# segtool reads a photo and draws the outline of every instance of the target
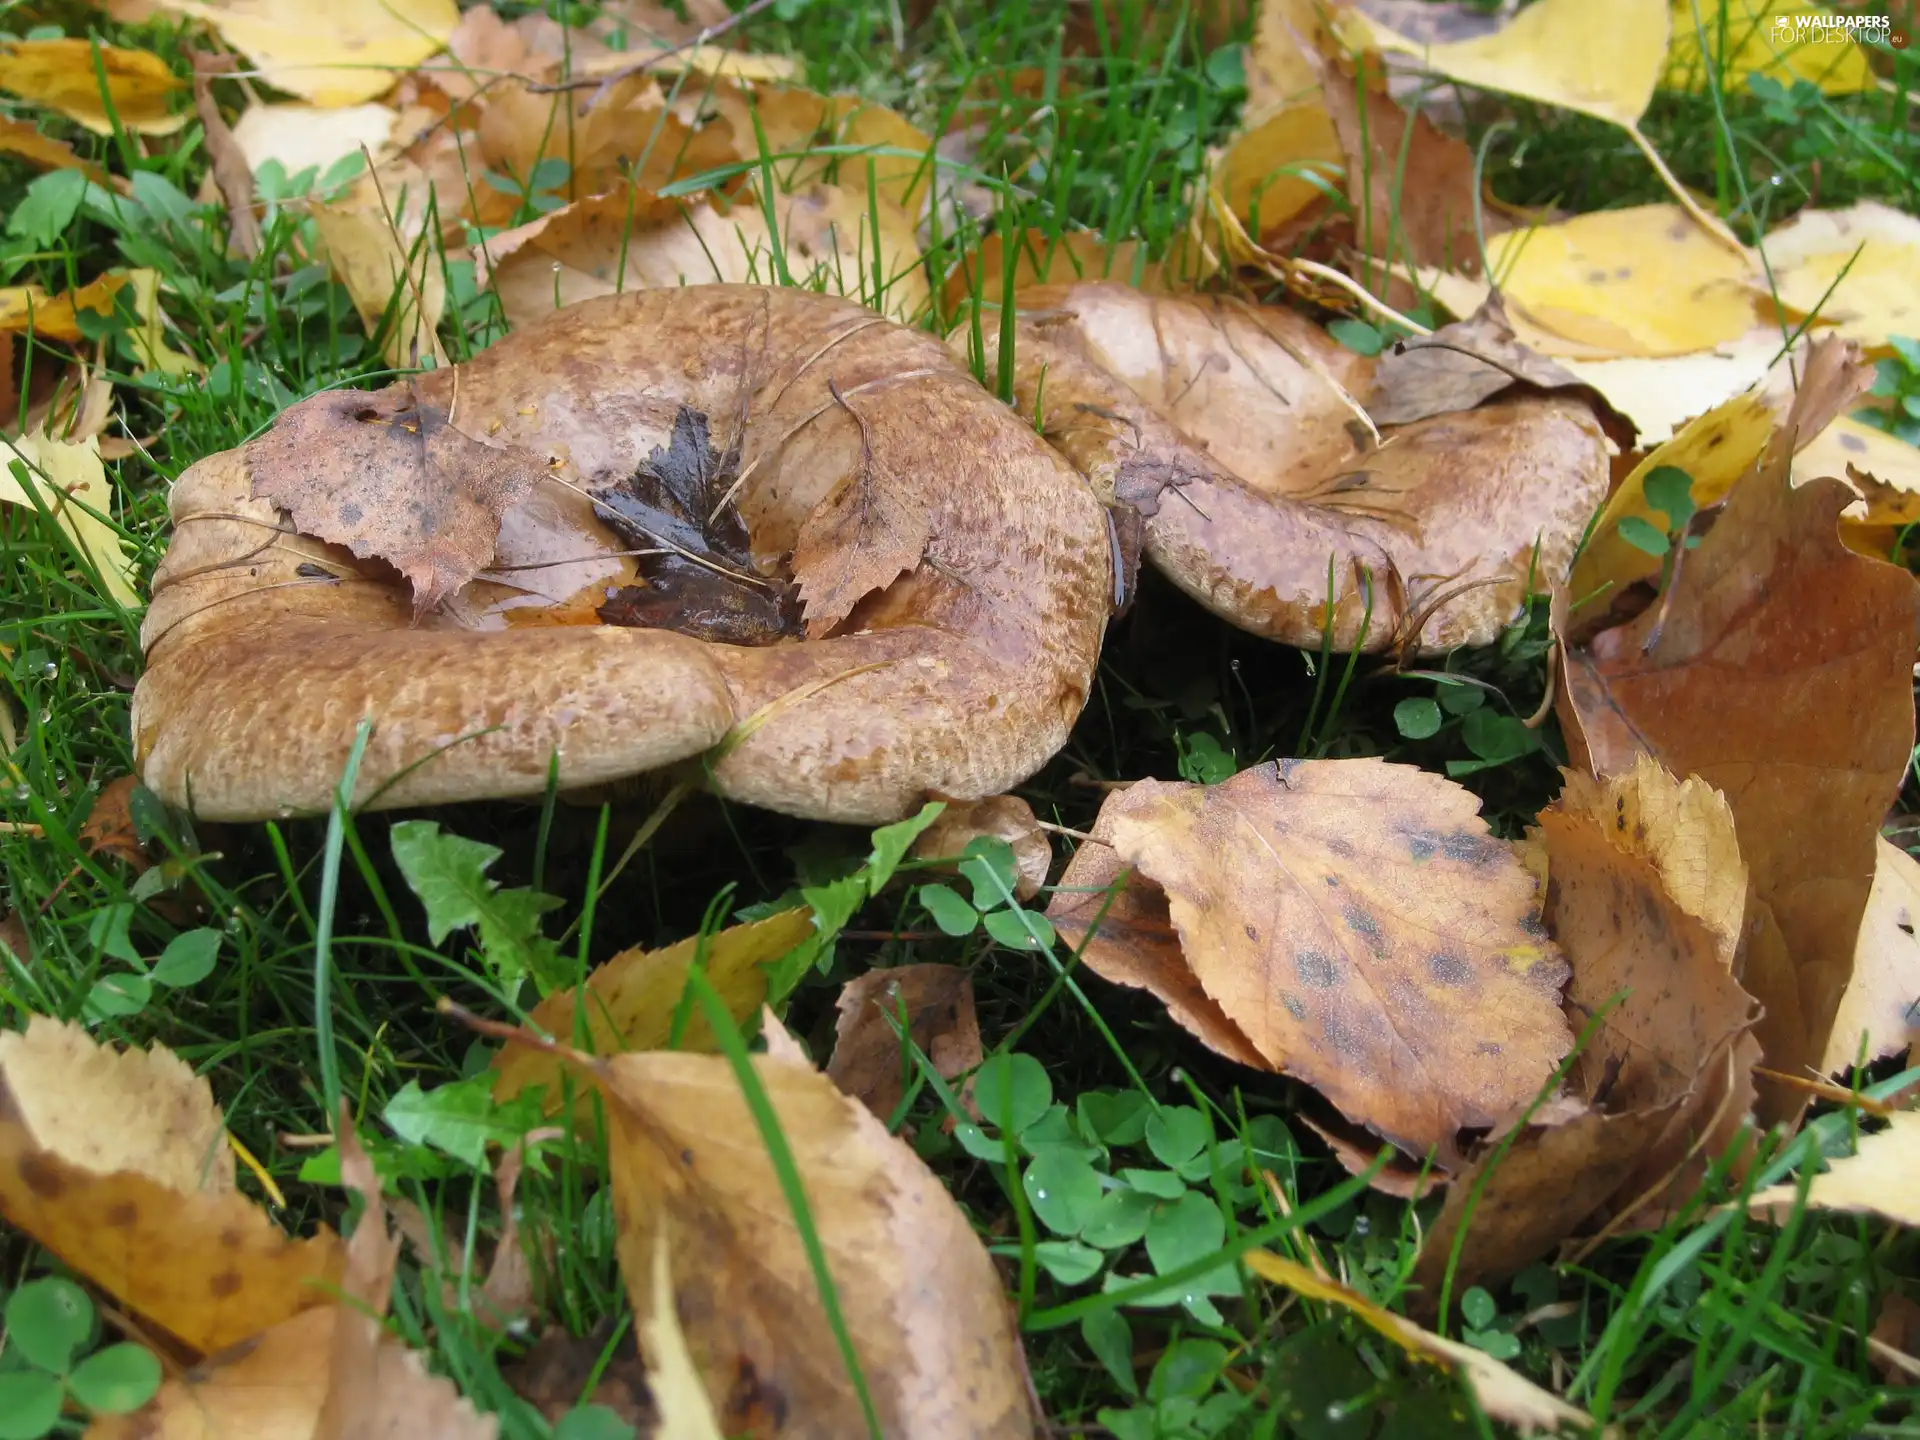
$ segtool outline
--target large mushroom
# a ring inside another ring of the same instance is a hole
[[[1022,291],[1015,349],[1015,401],[1109,502],[1144,517],[1144,552],[1163,573],[1210,610],[1243,629],[1296,646],[1318,646],[1330,627],[1333,648],[1433,653],[1493,640],[1519,611],[1526,594],[1561,580],[1609,481],[1608,443],[1594,397],[1506,339],[1482,344],[1493,364],[1460,354],[1461,365],[1493,378],[1431,405],[1380,407],[1424,412],[1410,423],[1378,427],[1364,411],[1375,390],[1376,361],[1346,348],[1301,315],[1223,297],[1152,296],[1107,281]]]
[[[596,784],[702,757],[720,794],[794,815],[859,823],[896,820],[933,793],[968,799],[997,793],[1027,777],[1062,745],[1088,694],[1114,586],[1107,523],[1089,486],[935,340],[837,299],[771,287],[718,285],[606,297],[565,310],[458,365],[376,394],[314,396],[249,445],[205,458],[179,477],[170,500],[176,538],[156,577],[134,707],[134,740],[143,780],[165,800],[213,819],[251,819],[322,810],[331,803],[364,720],[371,722],[354,799],[380,807],[540,794],[554,765],[562,788]],[[636,475],[673,486],[697,470],[711,513],[655,516],[635,499]],[[685,602],[657,566],[663,553],[689,577],[748,594],[745,607]],[[467,564],[406,546],[442,519],[466,541]],[[745,542],[736,564],[699,555],[698,536],[732,523]],[[604,621],[693,616],[695,635]],[[760,615],[740,645],[735,607]]]

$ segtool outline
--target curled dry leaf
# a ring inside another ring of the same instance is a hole
[[[1146,554],[1181,588],[1232,624],[1286,643],[1317,647],[1330,630],[1334,648],[1377,650],[1398,642],[1424,654],[1492,640],[1518,613],[1532,575],[1542,584],[1561,576],[1607,483],[1606,439],[1589,406],[1568,396],[1518,396],[1399,428],[1374,445],[1355,395],[1367,392],[1374,366],[1295,313],[1223,299],[1150,297],[1110,283],[1024,293],[1014,380],[1017,408],[1039,417],[1047,436],[1105,499],[1143,515]]]
[[[977,1067],[984,1058],[969,972],[960,967],[936,964],[919,964],[870,971],[846,983],[839,998],[835,1045],[825,1073],[845,1094],[862,1102],[883,1123],[891,1121],[913,1072],[913,1060],[900,1032],[927,1057],[935,1072],[951,1080]]]
[[[1517,341],[1497,294],[1492,294],[1470,319],[1446,326],[1429,335],[1401,341],[1378,360],[1365,405],[1370,416],[1378,426],[1406,425],[1439,414],[1471,410],[1488,401],[1512,394],[1553,394],[1567,391],[1586,401],[1611,440],[1623,453],[1632,448],[1636,430],[1630,419],[1616,411],[1603,395],[1561,366]]]
[[[136,874],[151,867],[152,861],[140,836],[130,811],[130,803],[139,781],[131,775],[116,778],[102,789],[77,837],[90,854],[97,858],[103,855],[127,863]]]
[[[1836,516],[1853,497],[1843,484],[1823,480],[1792,487],[1787,475],[1792,438],[1853,392],[1852,364],[1839,341],[1815,349],[1792,414],[1760,463],[1733,488],[1715,525],[1685,558],[1662,601],[1637,620],[1565,655],[1559,709],[1575,760],[1596,775],[1620,773],[1646,752],[1675,772],[1698,775],[1726,794],[1752,882],[1741,982],[1766,1009],[1757,1031],[1769,1068],[1795,1074],[1823,1060],[1841,996],[1852,972],[1855,939],[1871,886],[1878,829],[1910,759],[1914,732],[1911,674],[1920,593],[1906,572],[1849,551],[1838,539]],[[1763,1094],[1764,1116],[1798,1111],[1795,1097]]]
[[[1565,1002],[1574,1029],[1594,1028],[1570,1075],[1570,1093],[1547,1103],[1515,1134],[1489,1136],[1450,1187],[1444,1208],[1424,1242],[1414,1276],[1433,1300],[1458,1250],[1455,1290],[1514,1274],[1606,1210],[1682,1182],[1676,1173],[1712,1129],[1727,1094],[1722,1081],[1736,1044],[1755,1023],[1754,1005],[1731,972],[1747,883],[1726,801],[1699,779],[1682,782],[1643,756],[1627,773],[1602,781],[1571,773],[1561,797],[1539,816],[1548,877],[1545,920],[1573,971]]]
[[[1567,972],[1534,918],[1534,882],[1507,847],[1488,833],[1471,792],[1429,773],[1372,760],[1286,761],[1251,768],[1214,787],[1143,780],[1107,799],[1087,850],[1102,846],[1139,873],[1129,886],[1163,890],[1185,969],[1194,983],[1267,1068],[1292,1074],[1319,1089],[1350,1118],[1419,1154],[1437,1148],[1444,1164],[1453,1160],[1458,1129],[1491,1124],[1532,1100],[1572,1042],[1558,999]],[[1096,908],[1063,890],[1048,914],[1071,942],[1086,934]],[[1084,959],[1102,975],[1126,939],[1100,928],[1085,941]],[[1174,958],[1163,944],[1150,956],[1128,956],[1120,974]]]
[[[1756,294],[1775,295],[1795,320],[1811,317],[1836,325],[1839,334],[1870,347],[1886,347],[1892,336],[1910,336],[1920,331],[1920,219],[1873,201],[1836,211],[1803,210],[1763,241],[1774,286],[1770,291],[1764,276],[1753,277]]]
[[[857,298],[898,319],[910,319],[927,309],[930,295],[913,226],[906,213],[882,197],[870,207],[865,193],[823,183],[777,197],[771,225],[765,205],[751,192],[735,203],[719,197],[688,203],[625,186],[581,201],[485,241],[475,252],[478,282],[493,286],[512,325],[523,326],[583,299],[626,291],[700,284],[775,281],[783,264],[796,285]]]
[[[379,392],[328,391],[295,404],[248,450],[253,496],[283,507],[305,532],[395,567],[413,586],[415,617],[421,616],[468,582],[491,561],[503,514],[547,477],[546,459],[522,447],[491,445],[457,428],[448,409],[426,396],[418,383],[404,382]]]
[[[1591,1416],[1532,1383],[1479,1349],[1435,1335],[1348,1287],[1271,1252],[1256,1249],[1248,1252],[1244,1261],[1252,1272],[1305,1298],[1338,1305],[1418,1359],[1454,1371],[1471,1390],[1486,1415],[1511,1425],[1524,1434],[1558,1431],[1572,1426],[1587,1434],[1596,1428]]]
[[[1805,1203],[1811,1208],[1878,1215],[1905,1226],[1920,1226],[1920,1112],[1900,1111],[1889,1117],[1885,1130],[1860,1138],[1854,1154],[1829,1161],[1827,1170],[1813,1178]],[[1747,1202],[1750,1213],[1784,1223],[1798,1205],[1798,1184],[1789,1181],[1754,1193]]]
[[[527,1016],[531,1027],[571,1044],[581,1035],[595,1054],[667,1048],[688,977],[695,959],[735,1020],[743,1023],[763,1005],[768,988],[765,967],[785,956],[814,933],[812,911],[802,907],[653,950],[635,947],[614,956],[589,974],[583,992],[565,989],[547,997]],[[545,1087],[549,1113],[565,1106],[564,1065],[546,1050],[509,1043],[494,1061],[494,1098],[503,1103],[535,1086]],[[697,1007],[690,1013],[678,1047],[700,1053],[717,1048],[706,1014]],[[582,1106],[577,1114],[590,1117],[592,1107]]]
[[[941,814],[916,838],[911,853],[921,859],[960,856],[975,838],[992,837],[1006,841],[1012,848],[1016,862],[1015,897],[1023,901],[1035,898],[1044,885],[1053,860],[1051,844],[1027,802],[1015,795],[999,795],[976,801],[949,801]]]
[[[492,545],[491,566],[414,626],[405,585],[343,546],[296,534],[249,476],[263,457],[311,455],[280,433],[198,462],[170,492],[175,532],[144,633],[148,664],[135,695],[135,745],[144,781],[169,803],[230,819],[327,808],[363,715],[379,716],[360,769],[360,800],[388,806],[543,793],[555,753],[563,788],[603,783],[692,758],[727,740],[711,761],[713,784],[729,798],[817,818],[880,824],[916,811],[929,792],[972,799],[1017,785],[1058,749],[1089,693],[1113,579],[1099,503],[1022,419],[988,395],[938,341],[842,301],[776,288],[705,286],[602,298],[505,340],[464,365],[415,378],[408,393],[310,400],[321,444],[338,431],[328,412],[354,405],[447,413],[482,460],[522,452],[561,463],[503,510],[495,537],[475,513],[474,546]],[[759,574],[808,581],[788,560],[809,517],[868,463],[930,520],[925,554],[899,579],[857,600],[844,620],[810,609],[806,643],[749,648],[706,643],[667,631],[584,623],[634,572],[628,545],[595,516],[595,503],[670,441],[683,407],[707,417],[715,449],[740,453],[738,508]],[[283,471],[315,529],[371,517],[341,512],[360,475]],[[423,490],[422,502],[453,509],[455,496]],[[422,446],[420,437],[394,434],[383,446]]]
[[[443,49],[459,18],[455,0],[337,0],[328,6],[324,24],[316,24],[311,7],[302,0],[162,0],[165,8],[204,21],[250,62],[266,83],[326,107],[348,106],[370,100],[390,90],[399,76]]]
[[[164,60],[148,52],[101,44],[97,46],[99,72],[96,68],[96,43],[86,37],[0,41],[0,89],[55,110],[100,135],[113,135],[115,118],[129,132],[155,136],[171,134],[186,124],[188,114],[174,111],[171,101],[182,88]],[[102,96],[102,71],[106,98],[113,105],[111,118]]]
[[[1832,1075],[1905,1049],[1920,1037],[1920,865],[1911,854],[1882,838],[1877,842],[1874,878],[1857,937],[1852,973],[1839,1005],[1820,1072]]]
[[[195,1353],[215,1353],[324,1300],[343,1263],[339,1241],[325,1230],[310,1240],[292,1241],[234,1186],[234,1163],[209,1085],[166,1049],[116,1051],[97,1044],[77,1026],[34,1016],[25,1032],[0,1035],[0,1213],[114,1298]]]
[[[1762,381],[1684,424],[1671,438],[1645,455],[1611,494],[1573,568],[1567,588],[1576,602],[1620,593],[1628,584],[1660,574],[1664,559],[1633,543],[1622,526],[1639,520],[1664,535],[1672,526],[1668,515],[1653,506],[1644,487],[1657,470],[1677,468],[1689,477],[1688,498],[1697,509],[1720,503],[1732,486],[1758,462],[1774,433],[1796,404],[1801,410],[1791,433],[1794,450],[1813,444],[1871,383],[1871,371],[1843,360],[1840,349],[1826,348],[1819,370],[1810,369],[1813,351],[1798,347],[1773,365]],[[1838,477],[1846,473],[1842,468],[1824,473]]]
[[[672,1304],[723,1431],[839,1437],[870,1429],[824,1309],[816,1279],[755,1120],[729,1062],[715,1055],[627,1054],[596,1064],[590,1072],[606,1098],[619,1254],[650,1370],[658,1371],[661,1306],[654,1275],[662,1244],[674,1259]],[[905,1437],[1026,1436],[1032,1434],[1015,1331],[993,1263],[936,1176],[861,1105],[808,1066],[755,1056],[754,1073],[769,1099],[811,1202],[812,1218],[883,1434]]]

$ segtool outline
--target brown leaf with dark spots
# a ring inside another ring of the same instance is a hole
[[[914,1069],[912,1055],[899,1033],[901,1029],[943,1078],[954,1079],[981,1064],[983,1052],[970,975],[964,968],[939,964],[918,964],[870,971],[849,981],[839,996],[835,1045],[825,1073],[844,1093],[864,1103],[883,1123],[892,1121]]]
[[[1843,483],[1819,479],[1794,488],[1787,476],[1793,438],[1856,384],[1845,348],[1832,342],[1815,349],[1793,411],[1759,466],[1736,484],[1711,530],[1683,560],[1667,594],[1639,618],[1567,654],[1558,707],[1574,759],[1596,774],[1620,773],[1646,752],[1676,773],[1696,774],[1726,794],[1752,882],[1741,982],[1766,1009],[1757,1031],[1769,1068],[1796,1074],[1823,1061],[1839,1003],[1853,970],[1855,941],[1871,888],[1879,827],[1906,771],[1914,740],[1912,677],[1920,594],[1908,572],[1849,551],[1838,538],[1837,517],[1853,496]],[[1802,1098],[1762,1087],[1761,1115],[1770,1120],[1798,1114]]]
[[[1571,1072],[1570,1092],[1546,1103],[1505,1146],[1497,1136],[1484,1142],[1450,1189],[1444,1209],[1423,1247],[1415,1277],[1435,1296],[1460,1228],[1468,1230],[1454,1289],[1510,1276],[1613,1206],[1643,1205],[1655,1186],[1678,1202],[1682,1178],[1697,1187],[1706,1165],[1681,1173],[1700,1130],[1715,1135],[1727,1109],[1729,1062],[1756,1019],[1752,1000],[1733,979],[1718,888],[1703,872],[1732,870],[1731,885],[1743,889],[1743,874],[1726,805],[1700,780],[1680,782],[1643,756],[1629,773],[1602,781],[1571,773],[1562,796],[1539,817],[1548,875],[1545,919],[1572,968],[1567,1017],[1582,1031],[1598,1019]]]
[[[1418,1154],[1437,1148],[1442,1164],[1454,1163],[1459,1129],[1492,1124],[1532,1099],[1572,1043],[1558,995],[1568,972],[1534,916],[1535,885],[1510,848],[1489,834],[1470,791],[1430,773],[1373,760],[1289,761],[1253,767],[1216,786],[1143,781],[1107,799],[1083,857],[1103,846],[1164,893],[1184,968],[1270,1069],[1292,1074],[1321,1090],[1345,1115]],[[1097,973],[1106,971],[1106,949],[1096,937],[1084,954]],[[1158,944],[1151,960],[1166,964],[1171,947]]]
[[[1053,860],[1052,846],[1026,801],[1010,793],[975,801],[947,800],[945,809],[913,843],[912,856],[923,859],[961,856],[970,842],[983,836],[1005,840],[1013,850],[1016,863],[1015,896],[1022,901],[1034,899],[1045,884]]]
[[[1155,884],[1132,876],[1128,866],[1108,843],[1083,842],[1061,875],[1046,913],[1060,936],[1105,980],[1150,992],[1165,1005],[1173,1019],[1216,1053],[1253,1068],[1267,1068],[1264,1057],[1203,987],[1185,960],[1165,891]]]
[[[1471,318],[1445,326],[1431,335],[1403,340],[1379,358],[1365,407],[1376,424],[1383,426],[1405,425],[1443,413],[1469,410],[1506,394],[1568,394],[1584,400],[1622,453],[1632,449],[1636,427],[1595,389],[1557,363],[1517,341],[1496,291]]]
[[[1370,1170],[1384,1148],[1391,1152],[1386,1163],[1372,1178],[1369,1188],[1403,1199],[1419,1199],[1447,1184],[1449,1178],[1445,1171],[1423,1165],[1380,1141],[1339,1120],[1317,1118],[1301,1114],[1299,1120],[1325,1143],[1341,1166],[1353,1175],[1362,1175]]]
[[[920,563],[932,534],[932,514],[917,492],[894,481],[887,472],[917,452],[909,448],[909,437],[889,424],[893,411],[865,410],[829,381],[833,399],[857,424],[860,435],[860,456],[839,485],[821,501],[800,528],[793,553],[793,572],[802,596],[808,637],[818,639],[843,621],[863,598],[886,587]]]
[[[420,398],[410,382],[375,392],[331,391],[312,396],[285,411],[272,429],[248,447],[253,495],[285,508],[303,532],[346,547],[356,556],[387,561],[412,583],[416,620],[473,578],[493,557],[503,514],[547,475],[546,460],[524,449],[489,445],[458,430],[447,411]]]

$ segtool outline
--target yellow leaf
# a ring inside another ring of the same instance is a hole
[[[133,288],[135,309],[140,322],[127,336],[138,358],[140,372],[157,371],[172,376],[203,374],[204,368],[198,360],[172,347],[166,337],[163,315],[159,307],[160,273],[155,270],[142,268],[127,272]]]
[[[439,368],[449,364],[436,332],[446,301],[445,277],[431,237],[405,238],[396,233],[383,207],[356,203],[336,205],[314,202],[309,209],[324,244],[330,268],[349,293],[370,334],[376,333],[390,314],[383,354],[395,368],[410,369],[425,365],[430,357]]]
[[[1906,1226],[1920,1225],[1920,1113],[1908,1111],[1891,1115],[1886,1130],[1861,1138],[1855,1154],[1830,1161],[1828,1170],[1814,1177],[1807,1198],[1808,1208],[1875,1214]],[[1784,1183],[1757,1192],[1749,1198],[1749,1211],[1782,1222],[1791,1213],[1797,1198],[1797,1185]]]
[[[1624,128],[1689,216],[1736,254],[1740,246],[1724,224],[1700,208],[1637,129],[1664,68],[1669,36],[1668,0],[1618,0],[1602,6],[1587,0],[1539,0],[1491,35],[1428,47],[1395,32],[1354,9],[1344,9],[1334,23],[1337,32],[1351,44],[1417,55],[1424,69],[1463,83],[1594,116]]]
[[[256,173],[269,161],[278,161],[289,178],[312,166],[323,173],[337,161],[364,148],[377,158],[395,129],[397,113],[385,105],[367,104],[329,108],[300,103],[254,105],[241,114],[231,131],[251,170]]]
[[[638,1342],[646,1359],[649,1396],[659,1415],[658,1435],[665,1440],[722,1440],[722,1433],[675,1307],[670,1245],[664,1225],[656,1233],[650,1273],[652,1304],[649,1318],[640,1328]]]
[[[1327,196],[1338,195],[1345,170],[1344,152],[1327,108],[1318,99],[1278,109],[1238,130],[1214,160],[1211,179],[1216,203],[1225,205],[1258,241]]]
[[[1335,25],[1348,40],[1418,56],[1424,68],[1460,82],[1583,113],[1632,129],[1650,101],[1664,62],[1669,32],[1666,0],[1618,0],[1602,6],[1587,0],[1538,0],[1497,31],[1481,38],[1428,46],[1397,33],[1354,8],[1343,12]]]
[[[1920,1027],[1911,1010],[1920,991],[1920,877],[1920,861],[1882,837],[1878,843],[1874,880],[1856,943],[1852,975],[1843,994],[1821,1070],[1829,1075],[1898,1051],[1920,1037]]]
[[[1778,325],[1758,325],[1740,338],[1708,350],[1669,356],[1638,356],[1602,359],[1563,357],[1559,363],[1580,380],[1593,386],[1636,425],[1638,447],[1645,449],[1668,441],[1683,424],[1761,382],[1781,349],[1782,338]]]
[[[116,292],[128,281],[125,271],[101,276],[80,289],[52,297],[37,284],[0,288],[0,331],[31,332],[40,337],[73,343],[85,339],[76,312],[82,309],[103,317],[112,315]]]
[[[735,1019],[743,1021],[761,1007],[767,992],[766,966],[784,957],[814,933],[812,911],[802,906],[704,937],[695,936],[654,951],[634,946],[598,966],[587,979],[584,1017],[574,990],[559,991],[543,1000],[528,1016],[530,1025],[568,1044],[582,1044],[597,1053],[664,1049],[668,1045],[691,965],[699,953],[705,974]],[[495,1061],[495,1096],[503,1102],[535,1085],[546,1086],[549,1111],[558,1110],[564,1102],[559,1081],[564,1067],[554,1055],[528,1047],[509,1045]],[[690,1014],[680,1048],[703,1051],[716,1047],[705,1014],[696,1007]]]
[[[1628,543],[1620,534],[1621,521],[1636,517],[1667,534],[1668,516],[1652,508],[1645,495],[1645,480],[1655,469],[1671,466],[1685,471],[1692,479],[1691,495],[1696,507],[1716,503],[1763,453],[1778,416],[1763,390],[1757,386],[1687,423],[1672,438],[1646,455],[1612,494],[1571,574],[1567,589],[1575,605],[1586,601],[1611,583],[1609,594],[1634,581],[1659,573],[1663,560]]]
[[[0,88],[60,112],[98,134],[112,134],[114,129],[101,90],[102,73],[114,116],[125,129],[148,135],[166,135],[178,130],[189,119],[186,112],[173,113],[168,102],[182,86],[162,59],[146,52],[104,45],[98,46],[98,70],[94,43],[83,39],[47,39],[0,42]]]
[[[651,54],[644,48],[598,56],[576,67],[576,73],[585,76],[617,75],[639,68],[643,63],[649,73],[684,74],[705,78],[746,83],[788,83],[801,78],[801,62],[788,57],[750,53],[707,44],[683,48],[657,47]]]
[[[0,153],[12,154],[41,169],[78,168],[97,184],[105,186],[112,184],[111,176],[97,165],[78,156],[68,144],[46,135],[30,123],[0,116]]]
[[[1247,90],[1246,115],[1260,116],[1277,107],[1317,103],[1321,62],[1302,47],[1315,44],[1321,24],[1316,0],[1261,0],[1256,12],[1253,36],[1244,58]]]
[[[1388,1310],[1353,1289],[1322,1276],[1307,1267],[1258,1248],[1245,1254],[1244,1261],[1254,1273],[1307,1299],[1338,1305],[1413,1356],[1459,1374],[1488,1416],[1506,1422],[1526,1434],[1572,1426],[1586,1433],[1596,1427],[1591,1416],[1528,1381],[1479,1349],[1445,1339]]]
[[[30,471],[26,483],[35,486],[39,500],[71,540],[88,558],[110,595],[124,609],[135,610],[144,605],[132,583],[133,567],[125,541],[110,523],[81,507],[85,506],[103,516],[112,514],[112,493],[101,458],[97,433],[75,444],[49,437],[41,428],[15,440],[0,439],[0,502],[34,510],[34,499],[10,469],[13,460],[24,462]]]
[[[1874,349],[1887,346],[1891,337],[1920,335],[1920,219],[1879,203],[1863,202],[1841,211],[1806,210],[1766,237],[1763,246],[1781,302],[1795,320],[1813,316],[1836,325],[1839,333]],[[1751,283],[1764,295],[1765,277],[1755,277]]]
[[[1824,476],[1847,480],[1863,497],[1862,503],[1843,512],[1843,520],[1855,527],[1903,526],[1920,519],[1920,448],[1848,415],[1838,418],[1797,453],[1792,464],[1795,484]]]
[[[341,1272],[342,1248],[330,1231],[304,1242],[286,1238],[259,1207],[234,1188],[233,1162],[209,1085],[164,1047],[119,1052],[95,1043],[79,1026],[34,1016],[25,1032],[0,1035],[0,1212],[125,1306],[202,1353],[221,1350],[326,1299],[325,1287]]]
[[[1798,80],[1810,81],[1831,95],[1871,91],[1878,85],[1864,50],[1842,28],[1817,26],[1813,17],[1831,16],[1830,11],[1788,0],[1672,0],[1672,40],[1661,88],[1700,91],[1717,84],[1724,91],[1745,91],[1750,75],[1764,74],[1790,88]]]
[[[1653,205],[1581,215],[1559,224],[1507,232],[1489,241],[1490,272],[1503,288],[1510,317],[1522,317],[1542,331],[1574,344],[1576,355],[1666,356],[1707,350],[1743,337],[1755,326],[1754,300],[1747,287],[1750,259],[1721,246],[1673,205]],[[1549,342],[1546,354],[1564,353]]]
[[[348,106],[370,100],[390,89],[403,74],[444,48],[459,19],[455,0],[330,0],[321,13],[307,0],[227,0],[224,4],[199,0],[164,0],[166,7],[206,22],[228,43],[254,63],[267,83],[325,106]]]

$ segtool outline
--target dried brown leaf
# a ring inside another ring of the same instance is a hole
[[[1185,966],[1270,1068],[1293,1074],[1322,1090],[1347,1116],[1418,1154],[1436,1147],[1447,1164],[1459,1128],[1492,1123],[1530,1100],[1572,1043],[1558,1000],[1567,972],[1533,915],[1535,885],[1508,848],[1488,833],[1472,794],[1436,775],[1372,760],[1288,761],[1254,767],[1215,787],[1143,781],[1107,799],[1094,836],[1165,893]],[[1101,946],[1089,945],[1086,961],[1101,972]]]
[[[1666,597],[1638,619],[1568,654],[1559,708],[1575,760],[1594,774],[1618,774],[1647,752],[1675,773],[1698,775],[1727,796],[1753,888],[1741,982],[1766,1009],[1757,1031],[1770,1068],[1795,1074],[1824,1060],[1839,1002],[1852,973],[1855,941],[1871,887],[1879,826],[1904,774],[1914,737],[1911,673],[1920,595],[1908,574],[1841,545],[1835,521],[1852,494],[1837,481],[1791,486],[1787,469],[1794,436],[1854,383],[1845,356],[1831,345],[1815,351],[1792,416],[1760,465],[1734,487],[1712,529],[1682,563]],[[1763,1091],[1763,1117],[1798,1113],[1800,1099]]]
[[[97,798],[77,836],[80,841],[95,858],[106,856],[126,863],[137,874],[150,868],[153,863],[139,835],[130,810],[130,802],[139,782],[135,776],[123,776],[110,781]]]
[[[821,1304],[817,1283],[753,1116],[729,1063],[721,1057],[652,1052],[619,1056],[594,1069],[607,1101],[620,1259],[644,1345],[658,1332],[655,1266],[663,1240],[673,1259],[673,1305],[724,1431],[841,1438],[868,1428]],[[904,1437],[1028,1436],[1033,1427],[1020,1381],[1019,1343],[993,1266],[969,1224],[935,1176],[864,1108],[807,1066],[758,1056],[753,1062],[805,1184],[819,1237],[883,1432]]]
[[[420,396],[412,384],[402,383],[377,392],[333,391],[320,393],[287,409],[249,451],[253,494],[285,508],[301,530],[392,565],[413,585],[415,617],[425,614],[474,577],[493,557],[503,514],[546,477],[545,459],[523,448],[488,444],[459,430],[447,410]]]
[[[1403,426],[1434,415],[1471,409],[1504,395],[1570,393],[1586,401],[1610,438],[1623,453],[1632,448],[1636,427],[1598,392],[1556,362],[1535,352],[1517,340],[1496,294],[1492,294],[1472,318],[1446,326],[1427,336],[1401,341],[1380,357],[1365,404],[1376,425]]]
[[[984,1056],[969,973],[964,968],[936,963],[870,970],[848,982],[839,995],[835,1045],[825,1073],[843,1092],[865,1104],[882,1123],[891,1121],[915,1069],[909,1039],[943,1078],[953,1079],[979,1066]]]

